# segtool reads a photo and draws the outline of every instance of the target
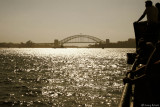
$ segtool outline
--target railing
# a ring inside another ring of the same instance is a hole
[[[118,107],[133,107],[133,94],[132,96],[133,89],[132,84],[128,83],[126,83],[123,90],[121,97],[120,102]],[[133,70],[135,70],[137,65],[137,60],[136,58],[133,64],[132,69]],[[129,73],[127,77],[130,78],[132,78],[132,75]]]

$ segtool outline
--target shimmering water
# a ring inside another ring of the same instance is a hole
[[[135,52],[135,49],[72,49],[31,49],[27,48],[19,49],[17,48],[13,49],[7,48],[9,49],[0,49],[0,106],[26,106],[49,107],[111,107],[117,107],[120,99],[123,87],[122,78],[124,77],[125,73],[130,67],[130,66],[126,64],[126,52]]]

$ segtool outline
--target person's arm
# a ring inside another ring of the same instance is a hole
[[[146,74],[144,74],[140,76],[133,79],[131,78],[125,77],[123,80],[124,85],[125,84],[128,83],[134,84],[146,78]]]
[[[139,68],[135,70],[131,70],[126,73],[126,75],[127,77],[130,72],[132,75],[136,75],[141,73],[145,73],[144,72],[146,65],[144,65]]]
[[[160,60],[159,60],[154,63],[156,65],[160,64]]]
[[[137,22],[141,21],[145,16],[146,14],[146,9],[140,18],[139,18]]]

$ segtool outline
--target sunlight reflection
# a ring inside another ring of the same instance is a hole
[[[84,48],[57,49],[47,48],[49,49],[35,48],[37,49],[25,48],[21,49],[17,48],[18,49],[7,49],[1,50],[0,59],[2,63],[2,67],[5,72],[0,74],[8,79],[1,80],[3,81],[7,81],[15,85],[5,85],[5,87],[9,87],[10,91],[10,98],[5,100],[13,100],[20,101],[24,106],[27,101],[27,105],[33,105],[44,104],[44,106],[52,105],[53,106],[68,106],[72,105],[77,106],[77,105],[82,106],[88,105],[92,106],[93,105],[100,106],[104,105],[109,106],[118,104],[119,100],[123,85],[121,79],[127,69],[125,52],[130,50],[120,49],[82,49]]]

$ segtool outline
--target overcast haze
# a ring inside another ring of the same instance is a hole
[[[80,34],[84,34],[94,36],[104,40],[108,38],[112,42],[127,40],[129,38],[134,38],[134,32],[132,23],[137,20],[142,14],[145,8],[145,0],[0,0],[0,42],[15,42],[13,43],[25,42],[31,40],[34,42],[53,42],[55,38],[60,40],[69,36]],[[154,0],[153,2],[154,6],[156,2],[160,2],[160,0]]]

